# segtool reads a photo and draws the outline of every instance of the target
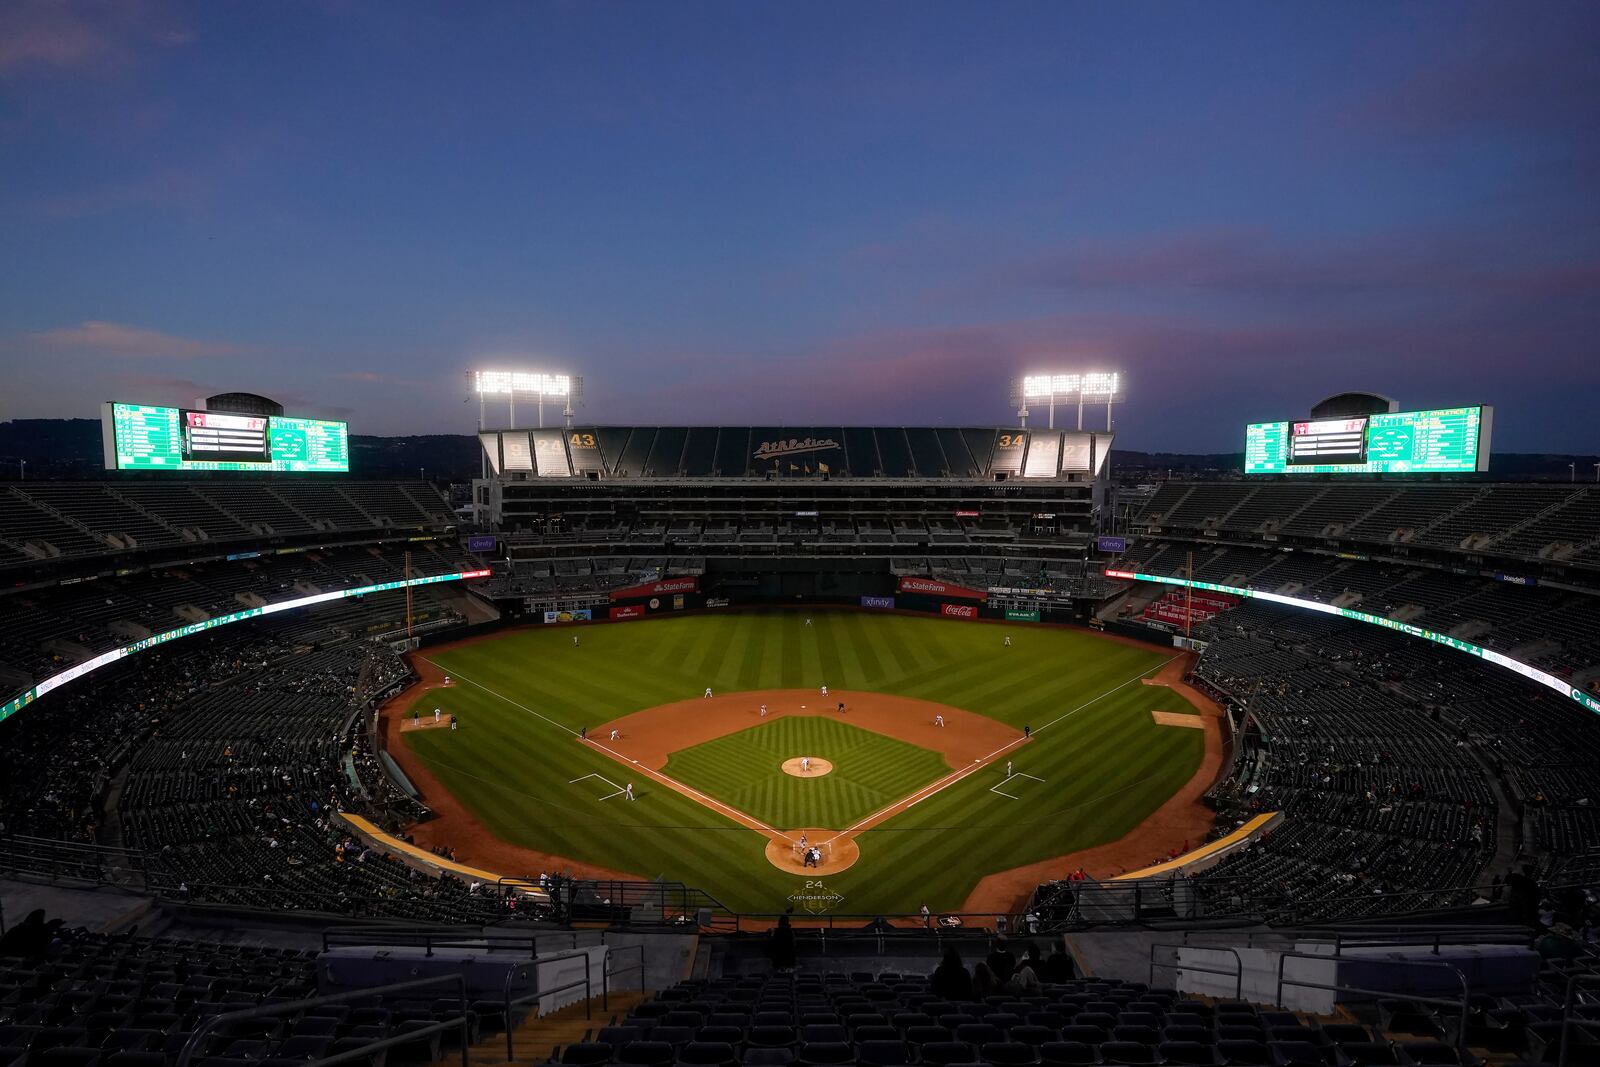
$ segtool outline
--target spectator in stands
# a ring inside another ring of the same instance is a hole
[[[1025,962],[1019,966],[1005,986],[1006,992],[1018,996],[1031,996],[1039,993],[1041,985],[1034,969]]]
[[[997,985],[1003,986],[1009,981],[1017,966],[1017,961],[1004,936],[999,936],[985,961]]]
[[[779,916],[777,925],[771,932],[768,951],[769,956],[775,969],[781,971],[789,971],[795,967],[797,953],[795,936],[787,913]]]
[[[997,979],[995,974],[987,962],[979,961],[974,966],[971,980],[972,1000],[981,1002],[986,998],[997,994],[1001,991],[1002,985]]]
[[[1076,968],[1072,959],[1063,948],[1062,944],[1058,942],[1054,946],[1049,957],[1045,962],[1043,971],[1040,976],[1043,981],[1050,983],[1063,983],[1073,980],[1076,976]]]
[[[970,1001],[973,997],[973,986],[972,977],[962,962],[956,949],[948,948],[941,963],[932,974],[930,981],[930,992],[945,1000],[956,1002]]]
[[[1540,928],[1539,914],[1540,892],[1535,876],[1536,868],[1531,864],[1525,864],[1521,871],[1509,874],[1505,881],[1508,892],[1509,911],[1514,922],[1536,929]]]

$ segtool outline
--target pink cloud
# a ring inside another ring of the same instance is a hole
[[[165,4],[148,0],[118,0],[69,4],[58,0],[13,0],[0,6],[0,73],[49,70],[105,74],[128,66],[142,50],[150,47],[171,48],[190,44],[196,36]]]
[[[33,333],[24,337],[25,343],[55,351],[85,353],[120,358],[197,359],[231,356],[244,351],[243,347],[235,344],[187,338],[130,325],[90,320],[77,325]]]

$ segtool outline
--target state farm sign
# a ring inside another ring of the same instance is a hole
[[[898,584],[898,592],[939,596],[944,596],[986,601],[988,597],[987,592],[966,588],[935,580],[913,577],[900,577]]]

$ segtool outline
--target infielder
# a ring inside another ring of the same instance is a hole
[[[618,740],[620,736],[619,730],[614,728],[610,731],[609,740],[614,741]]]
[[[821,696],[826,697],[828,696],[828,689],[827,685],[821,685]]]
[[[810,757],[802,757],[801,764],[802,774],[809,773],[810,763]]]
[[[946,725],[942,714],[936,714],[935,719],[935,723],[936,727],[942,728]]]
[[[1011,760],[1008,760],[1006,766],[1006,776],[1008,779],[1013,776],[1013,764]]]
[[[768,705],[762,704],[760,707],[760,717],[765,718],[768,714]]]
[[[441,721],[441,709],[435,707],[434,714],[434,719],[435,725]]]
[[[707,687],[705,690],[704,695],[705,698],[713,698],[713,692],[711,687]]]

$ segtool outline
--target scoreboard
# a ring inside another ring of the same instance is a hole
[[[1383,412],[1345,418],[1248,424],[1244,468],[1246,474],[1336,474],[1465,473],[1488,469],[1493,409],[1487,405],[1408,412]]]
[[[156,471],[349,472],[348,426],[342,422],[106,402],[102,410],[103,446],[106,469]]]

